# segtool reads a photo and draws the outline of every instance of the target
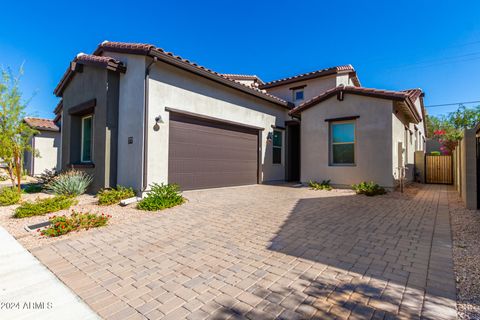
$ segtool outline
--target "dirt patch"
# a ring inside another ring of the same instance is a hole
[[[450,192],[450,202],[449,200],[453,242],[453,255],[457,286],[457,306],[459,319],[480,319],[480,211],[476,210],[466,210],[455,192]]]

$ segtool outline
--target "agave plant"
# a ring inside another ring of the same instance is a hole
[[[86,192],[87,188],[93,182],[93,177],[84,172],[75,170],[71,170],[63,173],[55,177],[51,182],[47,184],[46,188],[55,194],[60,195],[78,196]]]

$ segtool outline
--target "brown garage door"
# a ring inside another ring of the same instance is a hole
[[[184,190],[253,184],[257,184],[258,158],[258,130],[238,126],[179,114],[171,112],[170,117],[169,150],[169,183],[176,183]]]

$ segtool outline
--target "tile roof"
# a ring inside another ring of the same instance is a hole
[[[293,76],[268,82],[260,86],[260,88],[265,89],[282,85],[315,78],[325,76],[342,73],[354,73],[354,79],[355,85],[360,86],[355,70],[352,65],[343,65],[341,66],[337,66],[323,69],[311,72]]]
[[[413,101],[415,101],[421,96],[424,94],[422,89],[418,88],[416,88],[412,89],[402,90],[402,92],[404,92],[408,94]]]
[[[107,69],[113,71],[125,72],[126,68],[122,62],[110,57],[104,56],[97,56],[83,53],[79,53],[72,61],[54,90],[54,94],[61,97],[63,90],[72,78],[75,71],[78,65],[90,65]]]
[[[58,103],[54,110],[54,114],[56,114],[60,113],[60,112],[63,108],[63,99],[61,99]]]
[[[235,74],[224,74],[226,73],[222,74],[224,76],[234,80],[254,80],[258,81],[262,84],[264,83],[258,76],[254,75]]]
[[[55,124],[53,120],[41,118],[27,117],[28,118],[24,118],[25,123],[30,126],[30,127],[38,130],[51,131],[59,131],[59,127]]]
[[[92,54],[96,55],[100,55],[106,51],[110,51],[123,53],[140,54],[145,54],[145,55],[149,54],[151,50],[155,48],[155,46],[150,44],[136,43],[115,42],[109,41],[103,41]]]
[[[291,110],[291,104],[286,101],[257,88],[243,84],[213,70],[206,68],[188,60],[150,44],[117,42],[103,41],[94,52],[94,55],[100,55],[106,52],[115,52],[131,54],[140,54],[155,57],[165,62],[172,64],[176,66],[198,74],[239,90],[249,93],[280,105]]]
[[[422,118],[419,114],[414,104],[415,100],[423,93],[420,89],[401,91],[395,91],[361,87],[347,86],[339,86],[326,91],[311,99],[304,102],[289,112],[292,115],[298,114],[307,109],[339,93],[347,93],[360,95],[406,102],[411,112],[416,120],[421,120]]]

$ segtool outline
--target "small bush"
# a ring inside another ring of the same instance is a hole
[[[432,151],[431,150],[430,155],[435,156],[440,156],[441,154],[441,152],[437,151]]]
[[[0,189],[0,206],[7,206],[15,204],[19,202],[21,198],[21,195],[16,188],[9,187],[5,187]]]
[[[25,187],[22,191],[28,194],[39,193],[43,190],[43,186],[39,184],[30,184],[26,186]]]
[[[373,182],[361,182],[360,184],[352,185],[352,187],[356,192],[358,194],[363,194],[369,196],[382,195],[386,193],[386,191],[384,188]]]
[[[103,206],[115,204],[121,201],[122,200],[130,198],[135,197],[135,193],[132,188],[128,188],[121,186],[117,186],[117,188],[111,189],[104,189],[100,190],[97,194],[98,202],[98,204]]]
[[[49,219],[51,223],[49,227],[45,229],[40,231],[43,236],[51,237],[55,237],[63,235],[68,233],[72,231],[77,231],[81,229],[86,229],[95,228],[107,225],[108,221],[111,217],[110,215],[101,214],[101,215],[89,213],[81,213],[73,211],[70,217],[64,216],[54,216]]]
[[[179,193],[179,189],[178,185],[172,184],[163,184],[159,185],[157,184],[153,184],[150,191],[145,198],[138,203],[137,208],[142,210],[153,211],[161,210],[179,205],[185,202],[185,198]]]
[[[38,178],[38,181],[45,186],[52,182],[58,175],[58,172],[54,169],[48,170],[50,169],[45,169],[40,175]]]
[[[329,191],[333,189],[331,185],[330,184],[330,180],[324,180],[320,183],[315,181],[311,181],[310,179],[308,186],[313,190],[325,190]]]
[[[94,179],[89,175],[84,172],[75,170],[71,170],[61,174],[56,177],[45,187],[52,192],[57,195],[62,195],[77,196],[85,193],[88,187]]]
[[[4,174],[0,173],[0,182],[6,181],[10,178],[6,175],[2,175]]]
[[[31,217],[32,216],[41,215],[67,209],[78,202],[73,197],[67,196],[55,196],[55,197],[43,199],[38,199],[34,202],[25,202],[15,210],[14,217],[17,218]]]

